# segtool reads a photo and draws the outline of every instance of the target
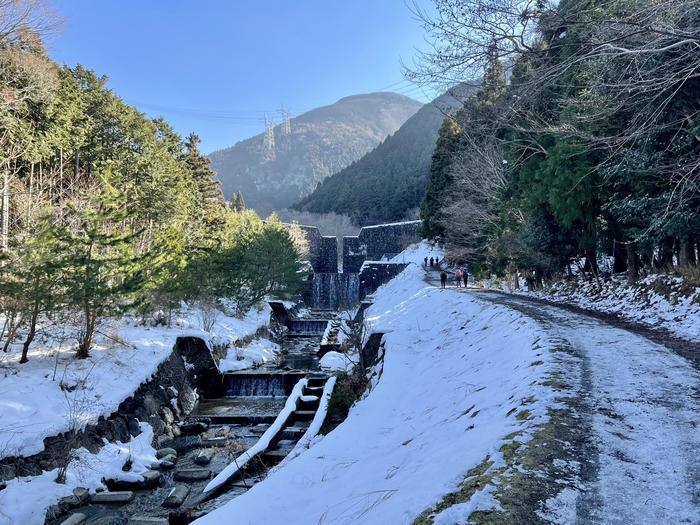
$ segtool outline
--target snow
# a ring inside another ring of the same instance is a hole
[[[310,425],[304,434],[292,450],[275,469],[280,469],[290,461],[295,458],[305,450],[309,448],[319,432],[327,415],[328,403],[331,397],[337,379],[334,375],[326,381],[320,400],[318,409]],[[302,401],[306,398],[311,396],[302,396]]]
[[[628,286],[624,275],[615,275],[612,279],[602,281],[603,288],[600,292],[596,283],[583,280],[556,282],[543,292],[533,292],[517,291],[552,301],[575,305],[584,309],[614,314],[624,319],[653,328],[667,330],[677,337],[693,341],[700,341],[700,288],[696,288],[690,293],[681,293],[683,282],[682,277],[662,274],[656,274],[644,278],[636,286]],[[658,288],[668,289],[668,295],[663,295],[654,290]]]
[[[411,221],[406,221],[384,224],[373,225],[367,226],[365,226],[361,229],[385,228],[383,227],[394,226],[406,225],[415,224],[419,224],[423,221],[419,220],[413,220]]]
[[[93,492],[98,488],[105,488],[102,482],[102,478],[129,481],[137,481],[142,479],[142,474],[147,471],[147,466],[156,461],[155,450],[151,445],[153,438],[153,429],[146,423],[140,423],[142,433],[125,444],[119,442],[106,444],[96,455],[83,448],[76,450],[76,457],[69,466],[66,473],[66,484],[54,483],[59,469],[45,472],[37,476],[15,478],[7,482],[7,487],[0,492],[0,525],[43,525],[47,508],[56,503],[62,497],[71,495],[74,487],[84,487]],[[123,472],[122,467],[129,456],[133,462],[130,472]]]
[[[392,263],[413,263],[419,266],[423,265],[425,258],[437,257],[442,261],[444,258],[444,250],[435,243],[424,240],[419,243],[414,244],[408,247],[407,249],[393,257],[389,262]]]
[[[325,354],[320,360],[320,366],[323,370],[332,371],[350,371],[353,367],[355,363],[346,355],[340,352],[330,351]]]
[[[219,371],[224,372],[233,371],[257,367],[267,362],[275,359],[276,355],[280,350],[279,345],[265,338],[260,338],[254,340],[247,345],[241,348],[236,347],[228,349],[226,357],[219,362]]]
[[[269,306],[252,311],[242,319],[220,315],[210,333],[198,329],[196,310],[185,307],[174,321],[173,328],[144,326],[131,316],[118,320],[106,320],[99,326],[90,357],[82,360],[74,359],[75,351],[69,344],[73,344],[79,326],[67,326],[61,335],[57,329],[47,330],[51,336],[40,339],[29,351],[29,363],[19,364],[18,348],[13,348],[12,353],[3,355],[0,369],[0,458],[10,456],[28,456],[43,451],[43,438],[97,422],[100,416],[107,417],[144,382],[153,376],[161,362],[168,358],[178,337],[187,336],[201,337],[210,345],[227,345],[254,332],[269,321]]]
[[[246,465],[249,460],[258,454],[265,451],[274,437],[283,427],[289,417],[296,409],[297,403],[302,394],[303,389],[308,382],[306,378],[302,378],[295,385],[282,410],[272,424],[252,447],[240,455],[211,480],[204,489],[203,493],[214,491],[224,484],[241,469]]]
[[[380,288],[365,316],[375,332],[385,333],[385,362],[372,390],[352,408],[347,419],[326,437],[313,439],[310,446],[249,491],[195,522],[200,525],[232,523],[258,524],[273,523],[301,524],[316,523],[408,524],[447,493],[456,489],[468,470],[479,464],[486,456],[499,459],[504,437],[518,429],[526,432],[517,439],[526,440],[529,429],[546,419],[546,409],[554,393],[539,381],[551,362],[550,354],[535,344],[541,338],[535,323],[503,307],[486,306],[480,299],[427,286],[422,269],[412,264],[401,275]],[[526,405],[532,416],[522,421],[515,418],[513,409],[522,410]],[[424,251],[413,253],[422,263]],[[529,366],[536,360],[544,362],[539,366]],[[480,502],[490,507],[489,497]]]

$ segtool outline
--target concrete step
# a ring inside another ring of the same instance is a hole
[[[313,419],[316,412],[315,410],[295,410],[292,414],[293,421],[310,421]]]
[[[286,427],[282,429],[281,434],[281,439],[287,439],[297,441],[302,437],[307,430],[308,427],[299,427],[293,426],[295,427]]]
[[[168,518],[159,517],[137,516],[133,516],[128,520],[128,525],[168,525],[169,523]]]
[[[262,460],[264,464],[269,466],[274,465],[280,462],[286,457],[290,450],[266,450],[262,455]]]
[[[297,410],[306,411],[314,411],[314,412],[318,409],[319,405],[319,400],[317,399],[313,401],[308,401],[300,400],[297,406]]]
[[[328,378],[324,376],[322,377],[312,377],[308,378],[307,385],[307,387],[322,387],[324,386],[327,379]]]

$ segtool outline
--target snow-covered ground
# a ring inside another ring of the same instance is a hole
[[[0,492],[0,525],[43,525],[45,518],[46,509],[58,501],[62,497],[71,495],[74,487],[83,487],[93,492],[98,488],[104,488],[102,478],[129,481],[140,481],[143,473],[147,471],[147,466],[156,461],[155,450],[151,445],[154,430],[146,423],[141,423],[142,433],[125,444],[118,442],[105,444],[96,455],[82,448],[75,451],[75,458],[67,468],[65,484],[54,483],[59,469],[47,471],[38,476],[16,478],[8,481],[5,489]],[[126,473],[122,469],[128,457],[132,461],[131,469]]]
[[[196,522],[203,525],[231,523],[252,524],[284,523],[289,524],[401,524],[408,523],[459,485],[468,470],[490,456],[495,468],[504,464],[499,450],[512,432],[523,431],[516,439],[527,442],[529,430],[546,419],[546,409],[554,393],[538,381],[551,364],[549,353],[542,349],[542,336],[534,323],[506,308],[485,305],[481,300],[426,285],[422,268],[411,264],[402,274],[379,289],[366,315],[374,331],[384,332],[385,360],[371,391],[353,407],[347,419],[328,436],[316,438],[306,450],[249,491]],[[453,523],[456,516],[463,521],[475,508],[491,508],[493,501],[486,491],[467,505],[449,509],[435,523]],[[417,247],[410,256],[422,263],[425,251]]]
[[[624,319],[654,328],[661,328],[669,331],[675,336],[693,341],[700,341],[700,288],[696,288],[692,291],[682,291],[683,281],[681,277],[662,274],[647,276],[634,286],[627,286],[625,275],[615,275],[612,279],[603,281],[601,291],[594,281],[579,280],[573,281],[558,281],[542,292],[526,292],[522,290],[516,293],[526,293],[552,301],[575,305],[585,309],[614,314]]]
[[[275,359],[280,349],[279,345],[265,338],[259,338],[242,347],[233,347],[228,349],[226,357],[219,362],[219,371],[224,372],[233,371],[257,367],[267,362]]]
[[[3,355],[0,367],[0,457],[32,455],[43,450],[43,439],[76,427],[80,428],[110,414],[145,381],[155,373],[159,364],[169,356],[178,336],[189,335],[201,337],[212,344],[227,344],[253,333],[269,321],[269,307],[253,310],[242,319],[220,315],[210,332],[200,331],[196,310],[184,309],[171,328],[142,326],[127,318],[118,321],[108,320],[101,324],[90,357],[82,360],[75,359],[74,341],[69,328],[65,337],[60,338],[54,330],[52,336],[36,343],[29,352],[29,363],[19,364],[19,347],[12,348],[11,353]]]

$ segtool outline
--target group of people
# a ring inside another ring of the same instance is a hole
[[[435,257],[436,258],[430,257],[429,260],[427,256],[424,259],[425,266],[428,267],[428,264],[432,269],[432,267],[439,268],[439,258]]]
[[[458,288],[463,286],[466,288],[468,284],[468,272],[466,267],[456,269],[455,276],[455,281]],[[425,257],[424,260],[425,267],[435,268],[440,269],[440,260],[436,257]],[[445,270],[442,270],[440,275],[441,283],[441,288],[445,288],[446,286],[448,276]]]
[[[465,288],[466,288],[468,284],[468,272],[466,268],[457,268],[455,275],[455,281],[458,288],[462,286],[462,282]],[[440,275],[441,284],[441,288],[445,288],[447,280],[447,273],[443,270]]]

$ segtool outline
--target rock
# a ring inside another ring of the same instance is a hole
[[[130,441],[130,433],[129,428],[126,422],[120,417],[116,417],[115,419],[111,420],[110,424],[112,433],[115,439],[123,443]]]
[[[187,486],[183,485],[178,485],[172,490],[164,501],[162,506],[172,508],[178,507],[182,505],[189,494],[191,489]]]
[[[212,447],[221,447],[226,445],[228,441],[226,437],[212,437],[214,438],[202,439],[201,446]]]
[[[134,496],[133,491],[115,491],[113,492],[103,492],[92,495],[91,500],[92,503],[101,504],[121,504],[128,503],[133,500]]]
[[[165,440],[162,446],[170,448],[174,448],[179,453],[186,452],[196,448],[200,448],[202,445],[202,438],[198,434],[193,436],[183,436],[178,438],[170,439]]]
[[[128,419],[128,428],[130,435],[134,437],[138,436],[141,432],[140,426],[138,421],[136,418],[132,417]]]
[[[168,525],[169,523],[168,518],[151,517],[141,516],[134,516],[129,519],[128,525]]]
[[[175,462],[173,461],[162,460],[160,463],[160,468],[163,470],[169,470],[175,467]]]
[[[141,490],[153,488],[159,484],[162,474],[156,470],[149,470],[142,475],[143,479],[136,481],[132,481],[108,479],[104,482],[110,491],[118,491]]]
[[[59,518],[63,514],[63,510],[61,509],[59,505],[52,505],[47,508],[45,515],[45,522],[50,522],[55,520]]]
[[[58,503],[63,509],[68,510],[78,507],[82,503],[75,495],[71,495],[60,498],[59,503]]]
[[[157,414],[161,404],[152,394],[148,393],[144,396],[143,403],[143,407],[147,410],[149,414]]]
[[[175,456],[177,456],[177,452],[175,449],[171,448],[163,448],[156,451],[156,458],[160,459],[170,455]]]
[[[73,489],[73,495],[82,503],[86,502],[89,498],[90,497],[89,490],[85,488],[81,487],[77,487]]]
[[[161,461],[165,461],[173,463],[176,463],[177,461],[177,456],[174,454],[170,454],[161,459]]]
[[[179,425],[180,430],[183,435],[192,435],[199,434],[207,430],[208,426],[207,424],[200,421],[195,421],[197,422],[187,423]]]
[[[207,480],[211,477],[211,470],[207,468],[208,469],[188,469],[176,470],[174,474],[174,481],[180,481],[191,482]]]
[[[212,449],[205,449],[200,451],[198,455],[194,458],[194,463],[201,465],[206,465],[210,463],[214,453]]]
[[[154,435],[158,435],[162,434],[165,430],[166,426],[164,422],[160,418],[158,415],[152,415],[148,417],[148,422],[153,429]]]
[[[161,416],[165,424],[169,426],[173,424],[175,420],[174,417],[173,413],[169,407],[165,407],[161,408]]]
[[[61,525],[78,525],[86,521],[87,517],[85,514],[79,513],[75,513],[70,515],[67,519],[63,521]]]

